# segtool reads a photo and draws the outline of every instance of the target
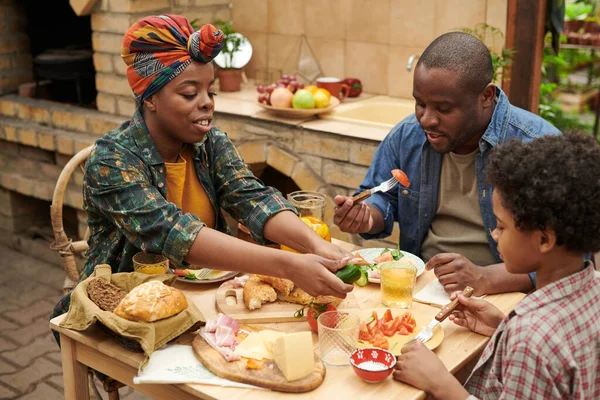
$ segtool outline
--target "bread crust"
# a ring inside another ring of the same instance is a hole
[[[253,310],[261,307],[264,303],[276,301],[277,297],[277,294],[274,288],[269,284],[264,282],[255,275],[251,275],[245,284],[243,290],[244,303],[249,310]]]
[[[113,312],[122,299],[126,296],[126,292],[106,280],[99,278],[93,278],[88,282],[87,291],[90,300],[103,310]]]
[[[291,280],[269,276],[263,275],[257,275],[256,276],[263,281],[269,284],[278,291],[285,295],[289,295],[294,288],[294,284]]]
[[[188,303],[184,294],[180,291],[174,288],[170,287],[159,281],[150,281],[136,287],[130,291],[114,310],[114,314],[126,319],[139,322],[152,322],[173,316],[184,310],[188,307]]]

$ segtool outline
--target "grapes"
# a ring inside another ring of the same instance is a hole
[[[295,75],[282,74],[280,79],[276,82],[268,85],[261,85],[263,84],[257,86],[257,91],[259,94],[258,98],[258,102],[270,105],[270,95],[276,87],[287,88],[290,92],[295,93],[299,89],[304,88],[304,84],[298,81]]]

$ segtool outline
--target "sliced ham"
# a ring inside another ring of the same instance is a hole
[[[230,327],[234,335],[239,331],[240,325],[239,321],[236,320],[222,313],[218,313],[217,324],[217,328],[223,326]]]
[[[241,356],[234,352],[234,351],[231,347],[223,346],[219,346],[217,343],[216,337],[214,333],[205,332],[203,327],[199,333],[202,338],[213,348],[219,352],[228,362],[236,361],[241,359]]]
[[[239,288],[243,288],[249,277],[248,275],[243,275],[245,276],[236,277],[233,279],[225,282],[219,287],[224,288],[231,288],[235,289]]]
[[[215,333],[218,325],[217,322],[217,320],[207,320],[204,329],[207,332],[211,333]]]
[[[230,326],[221,325],[217,327],[215,334],[216,344],[219,346],[232,346],[236,344],[235,338],[235,334]]]

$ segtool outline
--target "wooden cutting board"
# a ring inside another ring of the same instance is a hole
[[[288,382],[273,360],[269,359],[263,359],[264,368],[256,370],[246,369],[246,359],[230,362],[226,361],[220,353],[211,347],[206,342],[200,335],[196,335],[192,344],[193,350],[204,366],[216,375],[222,378],[283,392],[300,393],[311,391],[316,388],[323,382],[326,372],[325,367],[317,355],[315,353],[315,370],[311,375],[299,380]],[[259,329],[242,325],[242,329],[250,331],[257,331]]]
[[[263,304],[261,308],[253,310],[248,310],[243,301],[243,288],[232,289],[234,288],[220,287],[216,293],[216,306],[219,311],[241,322],[250,323],[289,322],[294,322],[305,321],[307,317],[297,318],[293,316],[299,308],[303,305],[290,303],[278,300],[272,303]],[[359,309],[359,305],[353,293],[349,293],[345,299],[337,306],[337,309]]]

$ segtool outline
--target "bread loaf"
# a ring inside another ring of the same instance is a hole
[[[92,278],[89,282],[87,288],[87,292],[90,299],[93,302],[102,310],[113,312],[122,299],[126,296],[126,292],[115,285],[101,278]]]
[[[179,290],[170,287],[159,281],[150,281],[136,287],[127,294],[114,310],[114,314],[126,319],[133,321],[144,322],[151,322],[170,317],[186,309],[188,305],[186,297]]]

